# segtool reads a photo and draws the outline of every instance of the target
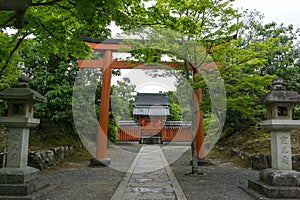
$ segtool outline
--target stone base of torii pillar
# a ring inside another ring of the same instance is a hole
[[[261,171],[259,175],[259,180],[248,180],[248,188],[244,188],[249,194],[257,199],[300,199],[300,172],[292,170],[291,148],[290,131],[300,126],[300,120],[267,120],[260,123],[261,126],[271,130],[271,149],[272,169],[266,169]]]

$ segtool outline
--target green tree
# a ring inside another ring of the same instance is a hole
[[[112,90],[111,103],[111,109],[116,120],[128,120],[132,119],[133,107],[133,100],[136,86],[132,84],[131,83],[129,78],[125,77],[121,80],[117,81],[117,85],[113,86]]]
[[[77,0],[28,0],[24,1],[14,0],[1,0],[0,5],[0,21],[1,29],[0,42],[1,46],[0,73],[0,79],[8,74],[6,70],[10,71],[17,66],[18,61],[15,56],[24,46],[24,42],[30,37],[41,44],[40,50],[47,58],[49,52],[57,54],[67,59],[69,57],[84,58],[89,54],[91,50],[82,40],[83,36],[95,37],[105,39],[110,35],[109,25],[113,20],[118,25],[126,24],[129,19],[127,17],[132,10],[128,10],[131,4],[140,2],[137,0],[130,0],[125,2],[120,0],[91,1]],[[10,33],[12,29],[16,33]]]
[[[125,2],[120,0],[91,1],[77,0],[28,0],[24,1],[14,0],[0,0],[0,23],[1,27],[0,34],[0,88],[1,90],[15,83],[20,73],[20,69],[29,76],[33,78],[31,82],[34,88],[40,91],[49,98],[47,105],[41,105],[37,106],[37,115],[53,121],[62,121],[68,124],[72,118],[71,113],[71,103],[72,85],[76,72],[76,59],[80,58],[85,59],[91,52],[91,48],[82,41],[82,36],[88,36],[95,38],[105,39],[111,34],[108,25],[113,21],[118,25],[126,24],[128,20],[128,13],[133,10],[128,10],[131,4],[138,3],[140,0],[130,0]],[[5,104],[1,101],[0,113],[3,113]]]
[[[238,33],[244,38],[239,42],[241,42],[240,46],[247,49],[254,41],[266,41],[272,38],[276,38],[276,40],[273,40],[275,46],[277,47],[275,52],[273,49],[268,50],[268,54],[265,55],[268,56],[268,61],[262,66],[260,70],[261,74],[272,74],[276,75],[284,80],[288,89],[296,91],[300,91],[300,77],[298,76],[299,72],[299,59],[300,53],[299,48],[299,44],[300,28],[296,29],[291,25],[286,26],[283,24],[278,24],[274,22],[264,24],[262,20],[265,19],[263,15],[257,11],[245,11],[242,21],[243,26]]]
[[[31,45],[18,54],[24,58],[21,67],[22,73],[26,75],[30,80],[30,84],[33,89],[38,91],[47,98],[47,104],[37,104],[35,114],[36,116],[45,120],[49,120],[65,127],[68,133],[74,133],[73,125],[72,106],[72,95],[74,82],[78,71],[77,60],[73,58],[66,59],[57,54],[49,54],[49,57],[45,57],[39,50],[41,48],[41,44],[31,41]]]
[[[248,124],[256,122],[263,113],[263,110],[254,105],[254,100],[258,98],[263,94],[266,93],[274,76],[267,74],[262,75],[259,69],[263,67],[268,61],[268,51],[272,49],[276,52],[276,45],[272,39],[265,41],[252,43],[247,49],[242,48],[239,46],[239,42],[243,38],[238,38],[237,40],[233,40],[227,43],[223,43],[218,47],[219,49],[214,51],[214,59],[219,61],[219,69],[225,86],[227,98],[227,126],[235,126],[241,123]]]
[[[223,51],[222,56],[214,59],[221,61],[220,69],[225,81],[228,100],[228,109],[227,119],[232,119],[228,121],[234,121],[236,125],[242,122],[252,123],[262,119],[264,111],[259,107],[254,107],[253,101],[261,95],[269,90],[272,78],[276,76],[283,78],[289,90],[299,91],[299,50],[297,38],[299,35],[299,29],[294,29],[292,25],[286,26],[274,22],[265,24],[262,21],[263,15],[256,11],[245,11],[239,32],[240,37],[237,40],[230,43],[224,44],[225,48],[221,52]]]
[[[169,92],[166,92],[166,94],[168,97],[169,103],[170,115],[167,120],[170,121],[181,121],[182,119],[182,113],[180,105],[176,96],[175,92],[171,91],[167,91]]]
[[[117,121],[114,117],[111,111],[109,113],[108,133],[108,137],[109,141],[113,143],[117,141],[118,139],[118,126]]]

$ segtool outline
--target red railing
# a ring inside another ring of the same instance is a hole
[[[190,127],[172,126],[166,126],[161,129],[161,133],[162,141],[191,141],[191,129]],[[123,141],[140,141],[141,129],[139,126],[125,126],[118,129],[118,133],[119,135],[118,140]]]
[[[161,129],[162,136],[162,140],[165,141],[191,141],[191,134],[190,127],[177,127],[169,126],[167,127],[163,127],[162,131]]]
[[[140,134],[141,132],[140,127],[132,126],[134,127],[126,126],[124,127],[122,127],[118,129],[118,140],[123,141],[139,141],[140,139]]]

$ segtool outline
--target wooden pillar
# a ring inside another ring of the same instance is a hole
[[[101,159],[106,158],[107,141],[108,131],[109,110],[110,100],[110,95],[111,73],[111,67],[109,67],[112,61],[112,52],[108,50],[105,51],[103,66],[103,76],[101,94],[100,112],[99,117],[99,124],[97,140],[97,144],[96,157],[97,159]]]
[[[197,158],[200,160],[204,160],[205,158],[205,153],[204,136],[204,126],[203,113],[199,108],[197,115],[198,113],[198,120],[196,120],[198,123],[196,134],[195,138],[196,142],[196,144]],[[195,91],[198,103],[197,106],[202,100],[202,89],[200,88]],[[199,74],[200,74],[200,71],[198,70],[194,73]]]

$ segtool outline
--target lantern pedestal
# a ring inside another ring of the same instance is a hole
[[[279,198],[296,199],[300,199],[300,173],[292,170],[291,145],[290,135],[290,131],[300,126],[300,120],[267,120],[260,123],[261,126],[271,130],[271,151],[272,169],[265,169],[260,172],[258,181],[254,180],[248,180],[248,187],[252,192],[256,192],[269,198]]]
[[[49,184],[44,180],[38,180],[39,170],[35,168],[27,166],[28,160],[28,152],[29,132],[29,128],[33,128],[37,126],[40,121],[39,119],[24,117],[0,117],[0,123],[4,124],[8,129],[8,147],[7,162],[7,166],[1,169],[0,170],[0,200],[5,199],[34,199],[38,195],[34,194],[41,189],[46,188]]]
[[[0,200],[5,200],[9,199],[16,200],[23,200],[35,199],[46,190],[50,189],[46,186],[50,186],[46,180],[39,179],[39,170],[28,166],[17,168],[11,167],[7,167],[0,169]]]
[[[271,131],[271,151],[272,169],[283,170],[292,170],[291,144],[290,133],[290,131],[299,127],[300,127],[300,120],[276,120],[270,119],[272,120],[267,120],[260,123],[261,127],[263,127]]]
[[[290,170],[281,170],[269,169],[265,169],[260,172],[259,176],[259,180],[248,180],[248,188],[245,189],[249,194],[257,199],[294,199],[300,199],[300,173],[296,171]]]

